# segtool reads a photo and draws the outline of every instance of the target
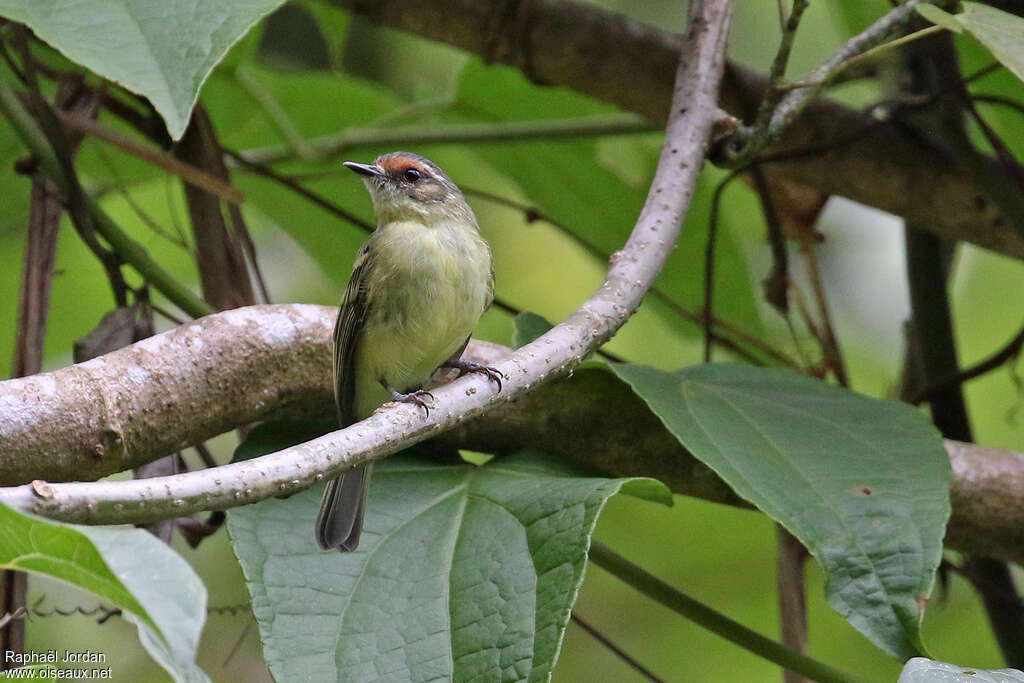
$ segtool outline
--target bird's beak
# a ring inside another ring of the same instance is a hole
[[[369,177],[382,176],[386,174],[380,166],[347,161],[343,163],[343,165],[353,171],[361,175]]]

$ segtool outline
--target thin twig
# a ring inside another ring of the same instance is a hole
[[[572,621],[579,626],[646,679],[655,683],[663,683],[663,680],[657,676],[637,660],[624,651],[623,649],[573,611],[571,615]]]
[[[964,97],[964,108],[976,123],[995,152],[998,160],[1006,175],[1014,181],[1019,192],[1024,190],[1024,171],[1019,164],[1013,152],[994,129],[987,122],[974,105],[974,98]]]
[[[591,546],[589,557],[592,562],[650,598],[689,619],[706,629],[753,653],[785,668],[803,674],[820,683],[851,683],[864,681],[858,677],[834,668],[824,663],[789,649],[748,628],[706,605],[679,591],[616,553],[606,546],[596,541]]]
[[[772,269],[763,282],[765,297],[769,304],[784,316],[788,313],[789,259],[781,222],[761,166],[753,165],[750,170],[754,179],[754,183],[760,202],[767,229],[767,234],[772,256]]]
[[[213,194],[230,203],[239,204],[244,203],[244,193],[229,183],[177,158],[166,152],[153,146],[125,136],[93,120],[60,113],[59,118],[64,125],[71,129],[103,141],[130,155],[154,165],[192,185]]]
[[[316,147],[305,139],[297,127],[271,92],[264,87],[256,78],[252,76],[243,68],[237,68],[234,73],[236,80],[264,111],[288,141],[288,149],[301,159],[308,160],[314,158],[317,153]]]
[[[780,524],[776,524],[778,554],[776,564],[782,644],[794,651],[806,654],[808,633],[807,625],[805,567],[808,556],[806,548]],[[784,674],[784,683],[810,683],[809,679],[795,672],[786,670]]]
[[[374,128],[389,126],[403,120],[411,120],[429,114],[441,112],[452,107],[458,103],[457,92],[451,92],[440,97],[415,101],[387,112],[373,120],[371,124]]]
[[[852,66],[873,58],[884,52],[945,30],[942,26],[932,25],[876,46],[850,58],[840,64],[822,79],[827,83],[833,80],[840,74]]]
[[[16,105],[19,122],[23,121],[37,135],[37,139],[50,155],[48,161],[53,163],[53,168],[59,170],[64,182],[54,179],[37,178],[52,192],[63,195],[65,207],[78,236],[100,262],[105,272],[117,306],[126,306],[129,289],[121,269],[122,259],[98,240],[97,235],[101,230],[88,208],[89,200],[80,182],[73,162],[76,150],[81,141],[81,134],[69,133],[59,121],[58,114],[39,91],[32,58],[27,41],[20,30],[16,33],[30,89],[23,94],[25,105],[20,102]],[[71,107],[88,119],[96,114],[96,101],[93,91],[85,87],[78,76],[70,76],[58,83],[58,90],[72,88],[71,98],[79,101],[78,106]],[[32,162],[34,175],[41,160],[34,153]],[[17,130],[19,123],[12,120]]]
[[[754,125],[755,129],[767,128],[777,106],[785,93],[780,87],[783,82],[793,44],[802,15],[809,5],[809,0],[793,0],[792,8],[782,27],[782,31],[779,46],[769,72],[769,83],[767,91],[760,104],[756,120]],[[781,2],[779,8],[781,13]]]
[[[1024,104],[1010,97],[994,94],[971,94],[970,98],[975,102],[1000,105],[1011,109],[1024,116]]]
[[[1002,63],[998,61],[993,61],[993,62],[964,77],[961,82],[965,86],[978,80],[994,72],[1002,69],[1003,67]]]
[[[810,81],[822,81],[832,72],[845,62],[877,45],[901,25],[914,15],[915,9],[923,0],[909,0],[891,10],[866,29],[849,40],[812,73]],[[823,84],[819,82],[807,88],[791,93],[780,102],[772,117],[766,142],[777,138],[786,127],[792,122],[807,103],[818,94]]]
[[[819,347],[824,347],[825,343],[824,338],[824,332],[819,326],[818,322],[812,314],[811,310],[803,291],[795,282],[791,282],[792,299],[796,302],[800,317],[807,329],[818,344]],[[798,337],[795,328],[792,323],[792,316],[787,315],[786,318],[790,325],[790,332],[795,344]]]
[[[237,235],[256,282],[263,303],[270,304],[272,300],[269,289],[258,261],[258,257],[255,243],[247,226],[242,217],[240,209],[236,206],[230,206],[228,212],[233,232]]]
[[[727,146],[728,165],[734,168],[744,166],[764,149],[778,140],[808,103],[819,94],[830,74],[848,60],[870,49],[884,40],[897,28],[913,16],[915,9],[924,0],[908,0],[891,10],[866,29],[848,41],[806,78],[807,85],[789,93],[779,101],[766,125],[743,130],[733,145]]]
[[[807,266],[809,278],[817,307],[820,324],[822,350],[825,362],[834,374],[839,385],[845,387],[849,387],[849,380],[841,349],[832,321],[822,278],[813,245],[805,241],[800,247]]]
[[[194,446],[194,448],[201,460],[207,468],[216,467],[217,463],[212,454],[212,453],[205,443],[201,443]]]
[[[27,77],[20,67],[14,60],[7,49],[6,44],[3,40],[0,40],[0,55],[19,81],[23,83],[27,83]]]
[[[372,232],[375,226],[363,220],[317,193],[310,190],[289,177],[275,171],[264,163],[253,161],[243,154],[223,147],[224,154],[239,165],[245,170],[273,181],[281,185],[335,216],[367,232]]]
[[[192,316],[199,317],[213,312],[212,308],[184,286],[152,258],[141,244],[129,237],[102,209],[94,200],[86,199],[86,206],[98,233],[104,237],[119,257],[131,265],[170,300]],[[70,189],[73,179],[67,176],[47,138],[23,106],[4,75],[0,71],[0,110],[6,117],[23,143],[30,149],[43,171],[63,191]]]
[[[151,303],[150,305],[154,311],[168,320],[178,325],[183,325],[186,321],[180,317],[173,314],[158,305]]]
[[[513,142],[526,140],[576,138],[654,132],[661,129],[642,117],[632,114],[614,114],[562,119],[548,119],[491,123],[443,124],[424,124],[385,128],[350,128],[331,135],[306,140],[309,158],[319,159],[337,156],[355,148],[366,147],[382,147],[411,144],[448,143]],[[291,158],[296,155],[291,145],[277,145],[240,151],[241,156],[253,163],[273,163]]]
[[[223,662],[222,666],[226,667],[235,656],[251,630],[255,620],[250,619],[246,623],[241,633],[233,646],[225,658]]]
[[[712,315],[710,320],[713,327],[711,334],[714,343],[730,351],[739,357],[755,365],[765,365],[764,361],[740,345],[745,344],[754,348],[763,355],[781,365],[799,369],[800,365],[781,351],[737,326]],[[472,188],[462,187],[464,194],[481,198],[521,212],[526,222],[544,221],[560,231],[588,252],[603,262],[608,260],[610,256],[584,237],[553,218],[542,212],[539,208],[488,192]],[[657,300],[684,319],[703,329],[707,316],[701,311],[685,307],[677,302],[663,290],[655,285],[649,291],[649,296]]]
[[[704,303],[703,308],[705,315],[703,323],[704,327],[704,350],[703,359],[705,363],[711,362],[712,346],[712,322],[714,318],[713,307],[714,281],[715,248],[719,226],[719,220],[721,201],[724,191],[729,185],[742,171],[734,170],[717,185],[713,193],[708,225],[708,233],[705,251],[704,274]]]
[[[1009,666],[1016,668],[1024,666],[1024,640],[1020,637],[1024,630],[1024,603],[1016,589],[1013,571],[1008,563],[990,558],[967,556],[960,571],[977,590],[985,607],[992,629],[1004,658]]]
[[[191,252],[189,246],[181,234],[173,234],[161,226],[136,202],[120,177],[115,165],[107,153],[100,149],[96,149],[97,155],[106,167],[112,178],[111,186],[141,221],[157,235],[187,252]]]
[[[953,386],[960,385],[985,374],[1000,367],[1019,356],[1024,345],[1024,328],[1002,348],[984,360],[951,376],[945,377],[928,386],[924,387],[906,399],[910,403],[917,405],[946,390]]]

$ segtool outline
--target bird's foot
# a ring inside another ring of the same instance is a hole
[[[428,391],[421,389],[406,393],[399,392],[383,381],[381,383],[390,393],[394,402],[399,403],[410,403],[423,408],[425,415],[429,415],[430,408],[424,400],[424,398],[429,398],[431,402],[434,402],[434,396]]]
[[[469,373],[476,373],[484,375],[489,379],[497,383],[499,393],[502,388],[502,378],[508,379],[499,371],[495,368],[471,361],[463,360],[447,360],[442,367],[459,369],[459,377]]]

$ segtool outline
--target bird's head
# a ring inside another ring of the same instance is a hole
[[[399,151],[380,156],[371,165],[347,161],[343,164],[351,170],[363,176],[364,183],[371,197],[377,219],[381,223],[396,221],[418,221],[430,225],[452,220],[469,221],[475,224],[475,219],[458,187],[436,164],[417,154]]]

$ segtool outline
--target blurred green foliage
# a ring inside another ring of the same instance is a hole
[[[308,138],[389,118],[397,122],[491,120],[581,115],[609,109],[575,94],[528,85],[518,74],[411,36],[376,28],[318,2],[298,2],[318,19],[334,71],[276,71],[254,60],[262,25],[237,44],[209,79],[201,95],[225,146],[238,151],[287,141],[280,122],[261,105],[257,94],[272,96],[301,135]],[[598,538],[659,576],[766,635],[778,637],[774,526],[764,515],[679,497],[671,510],[620,497],[610,503],[598,527]],[[631,226],[657,157],[658,135],[602,140],[415,147],[445,168],[456,182],[535,206],[606,251],[614,250]],[[826,285],[856,390],[884,396],[898,383],[900,323],[908,305],[892,218],[838,205],[819,226],[827,238],[821,250]],[[336,304],[364,233],[266,180],[236,169],[232,178],[247,193],[246,212],[273,300]],[[596,568],[589,571],[578,604],[579,613],[667,680],[778,681],[779,669],[656,606]],[[606,265],[545,221],[528,222],[516,209],[470,198],[494,251],[499,297],[556,322],[564,317],[599,284]],[[189,234],[180,184],[91,139],[82,148],[79,167],[87,188],[104,191],[103,207],[159,261],[193,287],[197,279],[189,252],[146,225],[141,213],[169,234]],[[813,350],[805,335],[793,342],[778,316],[763,303],[760,282],[768,272],[763,219],[750,189],[738,185],[725,193],[716,308],[729,319],[790,353]],[[969,365],[1003,345],[1020,328],[1024,265],[966,245],[959,249],[952,288],[960,358]],[[65,221],[61,230],[46,346],[46,370],[69,364],[72,341],[86,334],[113,304],[102,270]],[[25,153],[8,128],[0,127],[0,290],[0,373],[10,373],[29,181],[13,173],[13,162]],[[924,624],[925,640],[938,659],[989,668],[1003,665],[975,595],[955,576],[946,597],[934,597]],[[130,626],[114,619],[101,626],[76,616],[36,619],[28,626],[29,648],[104,649],[115,663],[115,680],[167,680],[142,653]],[[625,358],[671,370],[699,362],[701,342],[695,328],[658,303],[649,300],[608,347]],[[826,605],[820,573],[809,564],[810,654],[874,680],[894,680],[900,669]],[[887,0],[846,0],[810,5],[796,43],[790,74],[802,74],[889,7]],[[968,403],[978,442],[1020,450],[1024,445],[1020,390],[1013,374],[1003,368],[967,385]],[[200,663],[215,681],[269,681],[245,608],[238,615],[212,614],[203,640]],[[658,284],[687,306],[697,302],[711,191],[724,174],[710,167],[701,179],[678,251]],[[737,60],[766,71],[778,40],[776,2],[737,2],[730,52]],[[554,681],[643,679],[581,630],[570,626]],[[174,543],[201,573],[215,606],[244,604],[247,599],[237,563],[222,532],[194,551]],[[368,221],[373,216],[362,186],[331,161],[291,161],[278,169],[310,176],[309,187]],[[598,3],[670,29],[682,29],[684,11],[672,0],[642,3],[608,0]],[[1001,106],[983,105],[982,112],[1015,152],[1024,154],[1024,116]],[[30,602],[45,594],[48,604],[92,606],[94,599],[60,585],[33,580]],[[477,336],[509,344],[513,318],[493,309],[481,323]],[[979,82],[975,90],[1021,98],[1024,88],[1012,75],[998,71]],[[956,38],[966,74],[991,62],[991,56],[967,35]],[[838,89],[835,96],[858,107],[879,97],[873,86],[858,84]],[[392,149],[357,149],[347,156],[363,162]],[[217,458],[229,460],[233,436],[218,438]],[[877,277],[894,284],[881,295],[863,281]],[[516,96],[496,103],[497,86]]]

